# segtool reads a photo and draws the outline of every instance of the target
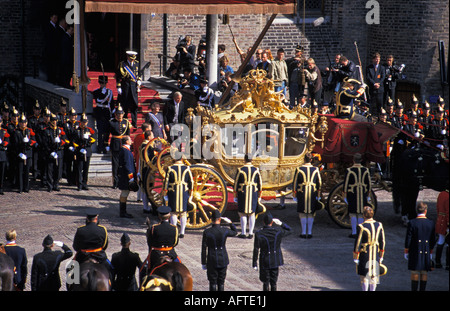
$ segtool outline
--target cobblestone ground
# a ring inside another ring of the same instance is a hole
[[[110,188],[111,178],[91,178],[88,191],[79,192],[63,182],[60,192],[49,193],[34,186],[29,193],[20,194],[8,191],[0,199],[0,230],[2,237],[0,241],[4,242],[4,232],[13,228],[18,232],[17,243],[26,249],[28,257],[28,266],[30,274],[33,255],[42,251],[41,241],[47,234],[51,234],[55,240],[60,240],[71,247],[76,228],[84,223],[86,208],[96,208],[100,213],[100,223],[108,228],[109,238],[108,257],[120,250],[120,238],[124,231],[130,234],[132,241],[131,250],[139,253],[143,260],[147,253],[145,216],[142,212],[142,205],[136,201],[136,193],[131,193],[127,211],[134,215],[134,219],[123,219],[118,217],[118,205],[119,191]],[[356,274],[352,256],[353,239],[348,238],[349,230],[340,228],[332,221],[324,209],[317,214],[313,230],[313,239],[299,239],[300,227],[295,205],[292,200],[287,200],[287,208],[283,210],[272,210],[272,214],[293,227],[293,233],[284,239],[282,245],[285,263],[280,269],[278,287],[279,291],[360,291],[359,278]],[[386,234],[386,252],[384,264],[388,267],[388,274],[383,276],[377,290],[382,291],[410,291],[410,277],[406,261],[403,257],[403,246],[406,228],[400,223],[400,216],[393,212],[391,194],[381,190],[377,194],[378,200],[378,211],[375,218],[383,223]],[[259,291],[263,288],[257,274],[251,267],[253,240],[230,238],[227,245],[231,263],[228,269],[225,289],[231,291]],[[194,278],[194,291],[208,291],[206,272],[201,269],[200,258],[202,230],[189,231],[176,248],[183,262],[190,270]],[[428,291],[449,291],[449,272],[442,268],[429,273]],[[437,192],[430,190],[423,190],[418,198],[429,204],[429,218],[436,219],[436,204]],[[240,229],[239,220],[236,211],[227,211],[226,216],[233,220]],[[64,263],[60,271],[65,291]],[[276,206],[277,201],[270,201],[266,206],[271,207]],[[258,218],[256,228],[262,227],[262,219]],[[25,290],[30,290],[29,276]],[[150,216],[151,221],[156,221],[155,216]]]

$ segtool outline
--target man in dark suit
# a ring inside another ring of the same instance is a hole
[[[137,124],[138,94],[140,91],[141,82],[141,78],[139,75],[139,63],[136,59],[137,52],[131,51],[127,51],[127,60],[119,63],[118,69],[116,75],[118,96],[118,100],[122,105],[125,113],[125,117],[127,116],[129,111],[131,114],[132,126],[136,128]]]
[[[255,233],[253,256],[253,268],[257,270],[258,253],[259,257],[260,279],[263,283],[263,291],[269,291],[269,284],[271,291],[277,291],[277,283],[279,271],[279,267],[284,264],[281,247],[282,238],[287,235],[291,229],[288,225],[283,223],[279,220],[273,218],[270,212],[267,212],[264,217],[264,227]],[[282,227],[276,227],[272,225],[274,223]]]
[[[202,268],[207,271],[207,275],[210,286],[210,291],[223,291],[227,268],[229,260],[225,244],[226,244],[227,237],[232,237],[237,235],[237,230],[235,225],[228,218],[222,217],[218,210],[213,210],[211,217],[213,223],[212,227],[208,228],[203,232],[201,258]],[[220,226],[221,218],[230,225],[230,229]]]
[[[434,222],[426,217],[427,211],[427,205],[421,201],[416,208],[418,216],[408,222],[405,243],[405,257],[408,261],[408,268],[411,272],[411,287],[412,291],[417,291],[418,287],[421,291],[425,291],[427,282],[427,272],[432,270],[432,251],[436,243],[435,228]],[[420,288],[419,285],[419,279],[420,281]]]
[[[25,249],[17,245],[16,240],[17,234],[14,229],[6,232],[6,240],[5,251],[7,255],[13,259],[15,267],[14,284],[17,290],[23,291],[25,287],[26,280],[28,271],[27,268],[27,257]]]
[[[36,254],[33,259],[31,274],[31,291],[60,291],[61,283],[59,272],[59,267],[61,262],[71,257],[73,253],[71,249],[61,241],[54,241],[50,235],[47,235],[44,239],[42,245],[44,248],[43,252]],[[54,244],[62,248],[65,252],[57,251],[52,251]]]
[[[61,49],[59,75],[59,84],[65,88],[71,88],[70,84],[71,78],[73,74],[74,56],[74,38],[73,40],[74,29],[73,25],[68,25],[67,30],[61,37]]]
[[[170,133],[172,128],[176,124],[185,124],[185,119],[187,107],[182,99],[182,95],[180,92],[176,92],[173,94],[173,98],[164,105],[163,113],[165,128],[166,132],[170,135],[173,141],[180,135],[175,135],[175,133]]]
[[[372,57],[372,64],[367,67],[366,72],[366,78],[367,84],[369,88],[371,111],[372,115],[378,115],[383,107],[384,91],[384,82],[386,75],[386,71],[385,67],[380,64],[381,57],[379,53],[375,53]]]

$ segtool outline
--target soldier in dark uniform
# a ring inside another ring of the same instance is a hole
[[[114,268],[113,273],[112,288],[116,291],[135,291],[138,289],[136,280],[135,275],[136,268],[140,268],[142,264],[139,254],[131,251],[130,248],[131,240],[128,234],[124,233],[121,238],[121,243],[122,247],[121,251],[113,254],[112,256],[111,263]]]
[[[103,264],[110,270],[110,266],[108,262],[106,251],[108,244],[108,233],[106,228],[98,224],[98,218],[99,214],[94,210],[87,210],[86,224],[78,228],[74,236],[73,248],[76,252],[75,258],[80,264],[91,258],[97,261],[98,263]]]
[[[61,98],[60,109],[60,110],[57,114],[57,126],[62,128],[67,121],[67,102],[63,99],[65,98]]]
[[[127,199],[130,192],[130,184],[135,181],[136,175],[134,159],[133,154],[130,149],[132,143],[131,139],[128,135],[124,135],[122,139],[122,146],[119,152],[119,161],[118,176],[119,180],[118,182],[118,186],[121,191],[119,200],[120,202],[120,217],[129,218],[134,217],[126,211]]]
[[[418,117],[422,112],[422,111],[419,105],[419,101],[415,95],[414,93],[411,100],[412,105],[411,108],[406,111],[406,115],[409,119],[414,112]]]
[[[68,114],[67,122],[64,123],[63,129],[66,135],[66,143],[64,146],[63,170],[64,168],[63,175],[67,180],[69,185],[77,185],[77,172],[76,151],[76,147],[74,144],[74,139],[75,141],[77,131],[81,123],[77,119],[77,114],[74,108],[71,108]]]
[[[25,287],[27,275],[28,274],[26,250],[18,245],[17,245],[16,241],[17,235],[16,231],[14,229],[7,231],[5,235],[6,239],[5,251],[8,256],[14,261],[15,268],[14,279],[14,283],[16,290],[23,291]]]
[[[424,135],[423,126],[419,123],[417,122],[418,118],[418,114],[414,111],[411,111],[409,115],[408,120],[403,127],[403,130],[407,132],[417,139],[421,141],[424,137]],[[408,138],[409,143],[413,143],[414,145],[418,143],[418,141]],[[409,145],[408,143],[408,147],[412,147]]]
[[[50,124],[46,127],[42,136],[43,138],[43,147],[45,151],[45,157],[47,164],[47,188],[48,192],[55,191],[60,191],[59,184],[62,177],[63,165],[64,146],[66,142],[66,135],[63,129],[57,125],[58,121],[56,115],[52,114],[50,118]]]
[[[37,135],[39,128],[39,123],[42,122],[41,109],[41,108],[37,99],[35,103],[33,106],[33,115],[31,115],[28,119],[28,125]],[[33,161],[31,170],[32,176],[32,177],[35,181],[38,176],[39,170],[38,162],[39,160],[39,155],[38,148],[39,144],[35,144],[33,150]]]
[[[319,169],[311,164],[312,160],[312,154],[307,153],[304,159],[305,163],[302,167],[297,168],[295,172],[292,186],[294,199],[297,201],[297,210],[298,211],[302,229],[301,238],[312,238],[312,228],[316,211],[319,204],[320,189],[322,184]]]
[[[108,76],[99,76],[98,80],[101,87],[93,91],[93,95],[96,105],[94,112],[97,123],[98,143],[98,153],[106,153],[106,146],[108,145],[109,121],[111,118],[111,108],[114,107],[113,100],[113,94],[112,90],[106,87],[108,80]]]
[[[334,113],[338,118],[359,121],[358,116],[355,112],[355,99],[360,98],[363,94],[365,90],[365,84],[361,83],[357,80],[353,79],[346,79],[342,82],[342,86],[336,94],[336,108],[334,111]],[[356,86],[352,83],[359,84],[357,88],[354,87]]]
[[[18,182],[17,179],[17,165],[18,161],[17,156],[14,151],[15,142],[13,138],[14,138],[14,133],[19,126],[19,120],[20,114],[18,110],[13,106],[10,114],[10,118],[8,123],[6,127],[8,133],[11,137],[10,143],[12,148],[8,149],[7,154],[8,156],[7,175],[8,180],[16,187]]]
[[[167,206],[162,206],[157,209],[160,222],[149,227],[146,232],[147,242],[149,249],[149,255],[146,262],[144,264],[147,271],[151,271],[162,263],[164,256],[168,256],[172,261],[180,261],[174,247],[178,244],[178,231],[177,226],[169,223],[171,208]],[[147,220],[147,224],[149,225],[149,220]]]
[[[447,137],[448,139],[449,131],[449,123],[448,119],[444,118],[444,114],[445,112],[443,108],[441,107],[437,107],[436,113],[434,118],[432,122],[432,126],[430,127],[431,137],[438,142],[436,142],[436,147],[441,148],[443,148],[443,140]]]
[[[34,255],[32,265],[30,282],[32,291],[60,291],[61,283],[59,272],[60,263],[73,255],[72,250],[67,245],[60,241],[54,241],[50,235],[47,235],[44,239],[42,245],[44,248],[43,252]],[[52,249],[54,245],[61,247],[65,252],[57,251],[53,251]]]
[[[420,114],[418,118],[418,122],[424,127],[424,133],[427,138],[431,138],[430,131],[431,126],[434,117],[431,113],[431,109],[430,105],[426,100],[423,104],[422,109],[422,113]]]
[[[363,291],[375,291],[376,287],[379,282],[380,270],[381,272],[380,265],[383,261],[385,250],[385,236],[382,224],[373,219],[374,212],[371,207],[366,206],[363,211],[364,221],[363,223],[358,225],[357,234],[357,238],[355,241],[353,255],[354,261],[357,265],[357,273],[360,277],[361,285]]]
[[[87,126],[88,122],[87,116],[83,113],[80,120],[80,125],[75,131],[73,138],[73,142],[76,147],[75,153],[76,157],[76,174],[77,179],[76,183],[78,191],[82,190],[88,190],[88,186],[87,186],[90,161],[92,155],[92,151],[91,147],[95,140],[93,136],[96,132],[91,128]]]
[[[263,282],[263,291],[269,291],[269,284],[271,291],[277,291],[277,283],[279,271],[279,267],[284,264],[281,248],[281,243],[284,236],[288,235],[291,228],[286,224],[277,219],[273,218],[270,212],[264,216],[264,227],[255,233],[252,264],[254,269],[257,270],[258,252],[259,254],[259,265],[260,273],[259,278],[261,282]],[[279,228],[272,225],[274,223],[280,226]]]
[[[126,117],[129,111],[131,114],[132,126],[135,127],[137,126],[138,93],[140,92],[141,78],[139,75],[139,63],[136,59],[137,52],[131,51],[127,51],[127,60],[119,63],[118,69],[116,75],[118,95],[118,101],[122,104]]]
[[[6,129],[0,128],[0,195],[4,195],[3,189],[5,177],[8,158],[7,157],[7,150],[9,146],[10,136],[7,131]]]
[[[42,114],[42,120],[38,124],[35,133],[38,157],[42,161],[38,161],[38,169],[40,173],[41,184],[39,185],[42,187],[47,187],[47,171],[46,154],[44,146],[44,134],[45,130],[50,122],[51,111],[47,108],[44,108]]]
[[[110,146],[112,162],[113,188],[117,188],[119,180],[118,178],[119,158],[119,153],[121,149],[122,143],[122,137],[126,135],[130,135],[130,124],[128,120],[124,118],[124,112],[120,104],[119,104],[115,111],[114,115],[114,119],[109,122],[109,130],[111,135]]]
[[[257,210],[262,206],[265,211],[265,209],[259,201],[262,189],[262,178],[259,169],[252,165],[251,161],[247,154],[245,156],[245,165],[239,168],[234,183],[234,190],[235,202],[237,202],[238,208],[238,213],[240,217],[241,229],[241,234],[237,237],[243,238],[247,237],[246,234],[247,218],[249,223],[249,234],[248,238],[252,238],[254,229]]]
[[[412,291],[417,291],[418,287],[421,291],[425,291],[427,282],[427,272],[432,270],[432,251],[436,243],[435,228],[434,222],[426,217],[427,211],[427,205],[421,201],[417,206],[417,217],[408,222],[405,241],[405,257],[408,261],[408,268],[411,272],[411,287]]]
[[[364,206],[369,206],[371,186],[370,172],[368,168],[362,165],[362,154],[356,153],[353,158],[353,166],[347,169],[344,179],[343,197],[344,197],[348,205],[348,211],[350,216],[352,232],[349,237],[356,238],[358,224],[363,222],[363,218],[362,215]]]
[[[390,98],[387,98],[386,107],[387,120],[392,126],[393,117],[395,113],[394,107],[395,105],[394,101]]]
[[[184,237],[187,219],[187,212],[192,194],[193,180],[192,174],[189,166],[185,165],[182,158],[179,158],[172,166],[168,167],[163,187],[163,193],[166,199],[168,206],[172,209],[170,223],[176,225],[178,221],[178,216],[180,219],[180,238]]]
[[[226,248],[226,243],[227,237],[232,237],[237,235],[237,230],[235,226],[228,218],[222,217],[218,210],[214,210],[211,215],[212,223],[213,221],[212,227],[204,230],[202,238],[201,263],[203,270],[207,270],[207,276],[209,283],[209,287],[210,291],[224,291],[224,286],[227,268],[229,261],[228,254]],[[230,229],[220,226],[221,218],[230,225]]]
[[[392,118],[392,125],[397,128],[402,129],[405,121],[405,116],[403,113],[404,108],[402,102],[399,100],[397,100],[397,103],[394,116]]]
[[[17,171],[15,172],[18,183],[19,189],[19,193],[22,193],[22,191],[29,192],[30,187],[29,184],[29,173],[31,168],[32,160],[32,149],[34,144],[36,143],[35,138],[35,134],[32,129],[27,127],[27,120],[23,113],[19,120],[19,127],[14,130],[11,141],[12,141],[13,157],[16,164],[14,167]]]
[[[5,102],[4,101],[1,107],[1,122],[0,127],[6,129],[9,123],[10,119],[10,109],[9,105]]]

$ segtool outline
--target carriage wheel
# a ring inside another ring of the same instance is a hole
[[[332,220],[338,225],[343,228],[351,228],[351,224],[348,209],[347,203],[345,203],[342,192],[343,192],[343,181],[334,187],[330,192],[328,196],[327,205],[327,210]],[[377,207],[377,201],[375,193],[374,194],[373,189],[370,194],[371,200],[375,214]]]
[[[216,170],[204,165],[192,165],[190,167],[194,181],[193,185],[192,202],[192,206],[188,207],[187,229],[202,229],[212,223],[210,216],[210,212],[217,209],[223,214],[226,208],[227,204],[228,195],[225,181]]]

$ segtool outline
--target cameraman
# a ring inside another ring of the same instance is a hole
[[[177,48],[177,52],[176,59],[178,59],[183,70],[188,69],[188,68],[192,70],[194,68],[194,64],[196,57],[196,46],[192,44],[192,40],[191,36],[187,36],[183,39],[182,37],[180,38],[176,47]]]
[[[387,103],[390,97],[394,103],[396,101],[395,96],[395,91],[398,78],[401,79],[403,69],[405,68],[405,65],[403,64],[399,66],[395,64],[393,55],[388,55],[386,59],[386,63],[384,66],[386,69],[386,74],[384,92],[384,103]]]

